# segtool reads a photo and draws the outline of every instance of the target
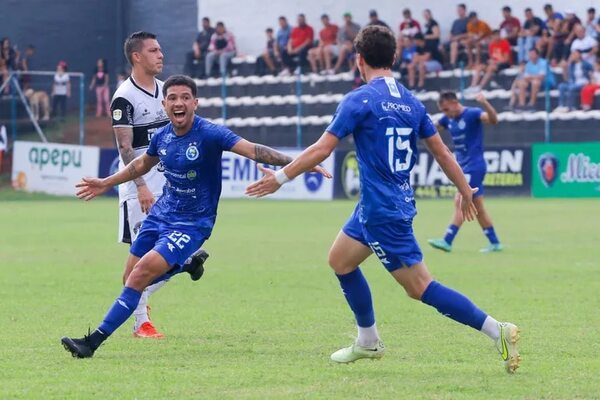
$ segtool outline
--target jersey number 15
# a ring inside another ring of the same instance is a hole
[[[392,173],[400,172],[409,169],[413,152],[413,151],[410,145],[410,135],[412,132],[412,128],[399,128],[389,127],[386,131],[386,137],[388,137],[388,162]],[[396,152],[407,151],[403,157]]]

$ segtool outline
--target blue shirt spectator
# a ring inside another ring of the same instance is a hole
[[[286,17],[282,16],[279,19],[279,25],[280,27],[277,32],[276,39],[277,48],[277,53],[281,52],[282,50],[287,48],[287,46],[290,36],[291,32],[291,28],[287,21]]]

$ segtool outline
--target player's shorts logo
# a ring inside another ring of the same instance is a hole
[[[194,170],[189,170],[186,175],[187,179],[190,180],[194,180],[197,176],[197,172]]]
[[[545,186],[548,187],[552,186],[558,175],[558,160],[553,154],[549,153],[544,153],[539,157],[538,162],[538,171],[541,179]]]
[[[196,146],[189,146],[186,151],[186,158],[191,161],[197,160],[199,156],[199,152]]]
[[[304,180],[306,188],[311,192],[316,192],[321,186],[323,181],[323,177],[320,173],[312,172],[308,172],[304,174]]]
[[[158,163],[156,168],[158,172],[163,173],[165,172],[165,167],[162,161]]]
[[[359,174],[358,163],[355,151],[349,151],[342,162],[341,168],[342,186],[345,194],[348,198],[352,199],[357,198],[360,192],[360,187]]]
[[[122,111],[119,109],[114,109],[112,115],[114,120],[120,120],[122,117]]]

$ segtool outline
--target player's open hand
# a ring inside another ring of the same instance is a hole
[[[317,166],[310,170],[310,172],[314,172],[319,173],[325,177],[329,179],[333,178],[332,177],[332,174],[327,170],[324,168],[320,166]]]
[[[480,190],[477,188],[471,188],[472,192],[465,196],[466,195],[459,194],[459,198],[460,206],[463,217],[464,220],[468,221],[472,221],[476,219],[477,214],[477,210],[473,201],[473,194]]]
[[[260,180],[249,185],[246,189],[245,194],[251,197],[255,197],[260,198],[273,193],[277,191],[281,186],[277,181],[275,177],[275,171],[271,169],[267,168],[260,164],[256,164],[258,168],[264,175]]]
[[[138,199],[141,209],[143,213],[148,214],[151,208],[155,201],[154,197],[152,193],[146,185],[142,185],[137,188],[138,195]]]
[[[92,178],[84,177],[75,187],[79,189],[76,193],[77,197],[86,201],[88,201],[104,193],[108,190],[108,186],[105,184],[103,179],[97,178]]]

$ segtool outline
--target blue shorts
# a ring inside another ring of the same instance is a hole
[[[412,220],[395,220],[388,223],[375,225],[365,225],[359,222],[357,208],[342,229],[345,234],[354,239],[371,248],[380,261],[390,273],[404,266],[410,267],[422,261],[423,255],[414,235],[412,227]]]
[[[469,183],[472,188],[476,188],[480,189],[472,196],[475,198],[484,195],[484,187],[483,183],[486,173],[486,169],[481,170],[469,171],[470,172],[465,171],[464,173]]]
[[[142,257],[151,250],[158,252],[167,262],[170,266],[183,265],[188,258],[197,250],[198,250],[211,234],[204,229],[199,229],[194,226],[169,224],[151,215],[149,215],[143,222],[137,237],[130,248],[130,253],[137,257]]]

